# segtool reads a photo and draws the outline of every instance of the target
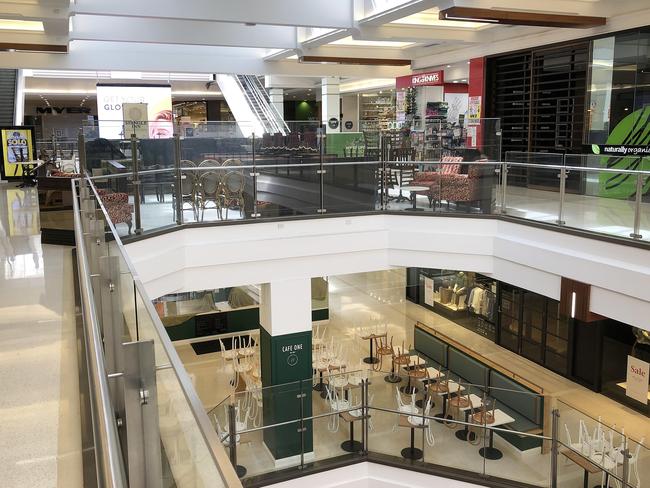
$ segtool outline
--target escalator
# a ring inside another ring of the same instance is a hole
[[[290,131],[282,117],[270,102],[270,98],[264,87],[256,76],[250,75],[240,75],[216,74],[216,80],[234,116],[243,135],[248,138],[253,133],[260,135],[264,133],[273,134],[279,133],[286,136]]]

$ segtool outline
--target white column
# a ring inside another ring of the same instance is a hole
[[[18,68],[17,72],[16,83],[15,97],[14,104],[14,125],[24,125],[25,91],[25,77],[24,70]]]
[[[326,133],[341,132],[340,121],[340,95],[339,86],[340,82],[339,77],[324,77],[322,80],[322,121],[326,128]],[[337,128],[331,128],[329,124],[330,119],[335,119],[338,123]]]
[[[298,278],[261,284],[260,325],[272,336],[279,336],[299,332],[312,331],[311,278]]]
[[[284,101],[283,88],[270,88],[269,91],[270,102],[272,106],[274,106],[278,112],[281,118],[284,119]]]

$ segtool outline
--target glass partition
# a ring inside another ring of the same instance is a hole
[[[75,227],[77,246],[83,247],[92,288],[92,303],[84,303],[83,308],[93,307],[97,311],[102,339],[111,399],[116,416],[122,419],[122,427],[118,430],[123,451],[131,463],[135,462],[136,453],[147,458],[147,476],[160,477],[160,486],[231,486],[237,479],[225,454],[211,428],[205,431],[209,422],[192,386],[192,380],[185,371],[144,288],[135,275],[107,209],[93,187],[85,179],[73,190],[77,211],[74,218],[81,222],[80,228]],[[129,480],[135,483],[137,478],[144,475],[144,470],[129,469],[126,457],[124,463]],[[153,345],[152,363],[147,362],[147,342]],[[139,385],[140,391],[133,390],[134,379]],[[134,396],[139,398],[136,408],[132,401]],[[152,417],[151,405],[158,414]],[[147,370],[152,371],[152,377],[147,376]]]

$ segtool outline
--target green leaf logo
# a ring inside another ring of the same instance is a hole
[[[600,154],[600,149],[599,145],[596,144],[592,144],[592,152],[597,155]]]

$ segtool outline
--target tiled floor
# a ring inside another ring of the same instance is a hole
[[[41,245],[39,231],[39,213],[36,189],[17,189],[10,185],[1,185],[0,190],[0,463],[0,484],[4,487],[83,487],[75,315],[71,252],[69,247]]]
[[[525,377],[532,378],[549,394],[568,403],[561,406],[563,419],[573,431],[578,421],[578,413],[566,405],[579,406],[587,414],[596,417],[601,416],[604,422],[624,428],[627,433],[637,438],[650,436],[650,423],[646,418],[603,396],[590,391],[525,359],[514,354],[434,313],[405,300],[405,274],[403,268],[389,271],[330,277],[330,321],[326,328],[328,337],[332,336],[345,347],[351,364],[358,364],[359,358],[368,355],[368,343],[357,338],[354,333],[354,326],[366,324],[372,317],[388,325],[388,334],[394,336],[394,344],[409,347],[412,343],[414,322],[421,321],[473,349],[490,359],[503,364]],[[496,435],[494,444],[504,451],[504,459],[497,461],[484,461],[478,453],[478,447],[457,440],[449,427],[437,423],[432,426],[435,439],[434,447],[425,446],[425,461],[496,475],[506,474],[512,478],[543,486],[547,483],[550,466],[549,455],[520,453]],[[177,348],[189,372],[193,374],[199,395],[209,410],[228,393],[227,377],[219,353],[196,356],[190,345],[182,345]],[[398,455],[400,450],[409,444],[408,430],[401,428],[394,432],[395,415],[377,412],[373,421],[374,427],[369,440],[371,450]],[[261,441],[261,434],[257,432],[243,435],[239,452],[239,462],[247,467],[251,475],[275,469],[273,460]],[[341,454],[340,443],[349,437],[348,427],[342,420],[335,433],[328,429],[329,417],[314,421],[315,459],[321,459]],[[370,387],[374,405],[395,409],[395,389],[380,378]],[[562,487],[582,487],[582,471],[570,463],[563,463],[560,470]],[[315,394],[313,400],[314,414],[327,412],[327,403]],[[650,467],[647,462],[641,473],[641,480],[650,480]],[[221,408],[216,410],[222,425],[226,425],[225,409]],[[642,449],[642,460],[650,459],[650,451]],[[599,480],[598,475],[592,475],[592,484]],[[417,442],[423,444],[420,436]],[[440,403],[434,411],[439,411]]]

